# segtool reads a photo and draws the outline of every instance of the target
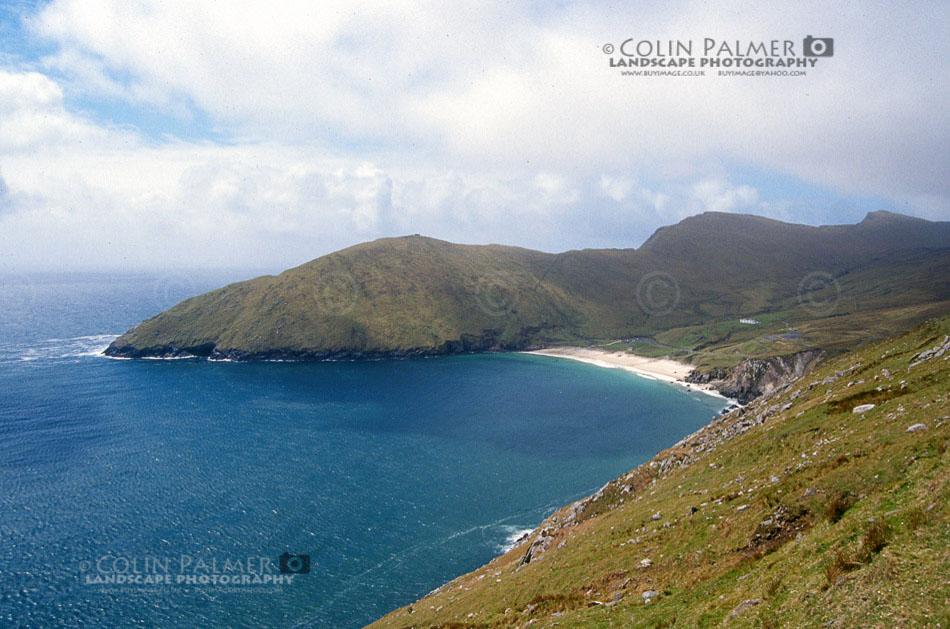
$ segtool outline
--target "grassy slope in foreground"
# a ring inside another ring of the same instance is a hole
[[[516,548],[474,572],[455,579],[409,607],[392,612],[373,627],[714,626],[800,627],[949,626],[950,612],[950,432],[950,317],[926,323],[907,334],[840,356],[771,395],[715,421],[638,468],[607,484],[595,495],[556,512]],[[853,410],[864,404],[876,405],[863,413]]]

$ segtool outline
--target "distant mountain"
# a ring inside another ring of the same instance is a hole
[[[320,359],[426,355],[498,349],[512,350],[547,344],[636,337],[676,337],[667,348],[682,348],[695,363],[734,362],[744,354],[739,350],[711,358],[694,355],[697,349],[709,351],[749,334],[745,328],[730,328],[724,341],[715,331],[744,317],[766,316],[774,325],[809,324],[816,329],[831,329],[825,320],[852,321],[851,326],[888,322],[888,333],[909,328],[936,310],[946,312],[950,293],[950,225],[885,212],[872,212],[860,224],[816,227],[796,225],[750,215],[706,213],[660,229],[638,249],[583,250],[552,254],[499,245],[460,245],[421,236],[382,239],[329,254],[278,275],[237,283],[187,300],[127,331],[106,350],[107,355],[130,357],[204,356],[245,360],[276,359]],[[759,354],[777,353],[789,348],[760,340]]]

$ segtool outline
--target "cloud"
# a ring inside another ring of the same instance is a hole
[[[133,134],[120,132],[89,121],[68,112],[64,105],[62,87],[48,76],[35,72],[22,72],[8,71],[0,68],[0,155],[9,155],[62,146],[74,146],[81,143],[98,145],[102,148],[137,142]]]
[[[63,110],[54,98],[48,108],[48,124],[89,130],[88,134],[62,138],[41,127],[30,134],[47,142],[32,141],[32,151],[8,150],[3,154],[4,183],[0,188],[0,249],[26,266],[59,268],[64,264],[77,267],[254,266],[276,270],[358,242],[382,236],[420,232],[459,242],[497,242],[556,251],[571,247],[630,246],[644,239],[658,226],[670,220],[669,205],[681,208],[677,218],[708,209],[755,209],[755,192],[720,179],[695,185],[672,184],[653,190],[628,179],[555,173],[544,170],[480,170],[410,164],[395,167],[367,160],[336,157],[321,149],[270,143],[217,144],[188,142],[150,144],[122,129],[100,128]]]
[[[0,172],[0,215],[2,215],[13,208],[13,201],[7,185]]]
[[[605,195],[617,202],[621,202],[629,195],[635,184],[632,179],[621,176],[613,176],[606,174],[601,174],[601,188]]]
[[[571,247],[636,245],[659,226],[705,210],[755,212],[793,221],[846,222],[864,215],[855,199],[874,199],[893,208],[940,220],[950,217],[950,171],[945,155],[950,134],[944,120],[948,84],[932,60],[950,52],[942,29],[947,7],[909,3],[888,7],[810,2],[783,8],[739,1],[726,8],[689,0],[649,8],[578,2],[554,5],[461,2],[450,12],[431,2],[234,2],[226,5],[180,1],[128,3],[115,0],[52,0],[28,20],[31,35],[43,42],[43,56],[0,71],[0,163],[7,186],[0,228],[0,246],[37,265],[53,251],[77,264],[147,266],[181,259],[196,265],[287,265],[366,239],[415,231],[466,242],[502,242],[555,250]],[[836,37],[835,56],[804,77],[767,79],[624,77],[608,68],[601,45],[634,38],[798,38],[806,34]],[[113,108],[158,112],[157,132],[115,125],[109,114]],[[173,134],[176,119],[205,119],[215,135],[188,141],[163,134],[162,116]],[[815,197],[787,196],[788,185],[769,187],[772,180],[799,182]],[[736,174],[751,170],[767,175],[753,184]]]
[[[692,186],[691,195],[694,202],[694,207],[703,211],[728,212],[741,212],[758,208],[759,194],[757,190],[747,185],[732,186],[728,182],[721,179],[706,179],[696,183]]]
[[[437,2],[305,2],[230,2],[226,11],[216,4],[188,2],[128,3],[117,0],[55,0],[42,10],[33,30],[57,46],[46,65],[95,91],[175,111],[186,105],[207,113],[242,137],[288,141],[334,137],[376,148],[421,143],[427,151],[481,166],[532,164],[549,170],[594,171],[606,166],[667,171],[712,158],[748,162],[849,193],[919,199],[946,198],[950,179],[944,154],[950,135],[941,115],[947,101],[947,83],[931,60],[950,53],[942,28],[948,7],[910,3],[872,9],[855,4],[801,3],[792,8],[737,1],[729,11],[697,1],[667,3],[660,8],[571,3],[546,11],[531,6],[462,2],[448,12]],[[628,38],[798,38],[811,32],[837,36],[836,56],[804,77],[750,80],[724,77],[634,79],[609,70],[599,45]]]

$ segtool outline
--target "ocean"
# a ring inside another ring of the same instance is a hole
[[[559,507],[584,496],[705,424],[725,405],[721,399],[613,369],[525,354],[468,355],[423,359],[325,363],[239,363],[196,360],[113,360],[99,354],[120,332],[184,298],[251,275],[219,272],[155,274],[32,274],[0,277],[0,626],[242,626],[358,627],[485,563]]]

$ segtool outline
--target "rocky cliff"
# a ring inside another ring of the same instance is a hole
[[[684,379],[688,382],[699,384],[710,384],[724,395],[746,403],[762,395],[767,395],[792,380],[800,377],[819,364],[825,357],[825,351],[818,349],[811,349],[788,355],[748,359],[731,368],[716,368],[706,372],[694,371]]]

